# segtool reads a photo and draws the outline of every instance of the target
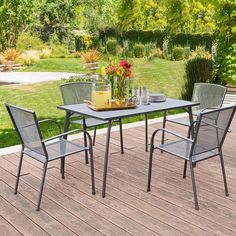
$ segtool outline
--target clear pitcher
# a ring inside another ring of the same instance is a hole
[[[105,107],[103,108],[111,107],[111,100],[112,102],[111,93],[111,85],[106,83],[103,81],[95,81],[97,82],[93,83],[92,96],[92,102],[95,107],[101,108]]]

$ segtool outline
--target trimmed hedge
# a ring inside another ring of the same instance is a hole
[[[162,48],[164,38],[168,37],[171,46],[172,45],[178,45],[183,47],[188,46],[190,46],[190,49],[194,51],[197,46],[204,46],[209,53],[211,50],[212,43],[214,39],[214,35],[205,33],[206,34],[179,34],[171,36],[172,35],[166,35],[168,34],[164,31],[154,30],[153,31],[149,30],[131,30],[124,32],[119,32],[117,29],[113,28],[105,28],[107,29],[100,30],[99,33],[99,39],[103,46],[107,40],[111,38],[116,39],[121,46],[122,46],[122,42],[125,40],[129,40],[130,44],[134,45],[135,44],[139,43],[144,44],[151,43],[155,43],[157,48]]]
[[[197,46],[204,46],[206,50],[210,52],[211,50],[212,44],[214,39],[213,35],[209,34],[178,34],[170,38],[170,43],[173,45],[179,45],[183,47],[187,46],[186,45],[190,46],[191,51],[192,50],[195,50]]]
[[[186,75],[183,88],[181,97],[185,100],[191,100],[194,86],[194,83],[205,83],[209,82],[209,83],[213,82],[214,71],[213,70],[213,63],[212,59],[210,59],[202,57],[198,57],[191,59],[187,62],[185,70],[186,71]]]

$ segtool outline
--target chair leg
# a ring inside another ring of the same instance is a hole
[[[224,164],[223,155],[221,152],[220,156],[222,171],[224,184],[225,190],[225,195],[228,196],[229,196],[228,188],[227,183],[225,169]]]
[[[48,163],[47,161],[44,165],[44,167],[42,179],[39,193],[39,197],[37,206],[36,210],[39,211],[40,209],[42,195],[44,186],[45,179],[47,168]]]
[[[88,164],[89,163],[88,156],[88,150],[86,150],[85,153],[85,163]],[[84,146],[87,147],[87,139],[85,131],[84,134]],[[84,125],[83,127],[86,132],[86,126]]]
[[[183,177],[184,178],[186,178],[187,164],[187,160],[185,160],[184,164]]]
[[[164,112],[163,119],[163,129],[165,129],[166,125],[166,112]],[[165,133],[163,130],[162,132],[162,138],[161,143],[163,146],[165,137]],[[163,152],[163,151],[162,150],[162,152]]]
[[[121,150],[121,154],[124,154],[123,139],[122,123],[122,119],[120,117],[119,122],[120,136],[120,140]]]
[[[23,159],[23,152],[21,152],[19,164],[18,169],[17,177],[15,187],[14,194],[17,194],[18,187],[19,183],[19,181],[21,170]]]
[[[194,195],[195,207],[196,210],[199,210],[199,207],[197,193],[195,179],[194,171],[192,162],[190,160],[189,163],[190,169],[192,181],[192,186]]]
[[[93,147],[95,145],[96,137],[96,132],[97,128],[98,127],[94,126],[94,130],[93,139]]]
[[[65,175],[65,157],[62,157],[61,160],[61,175],[63,180],[65,177],[64,173]]]
[[[91,148],[90,150],[90,160],[91,172],[91,176],[92,190],[92,194],[95,195],[96,194],[95,187],[95,180],[94,171],[94,167],[93,152]]]
[[[150,149],[149,163],[148,178],[147,192],[150,192],[151,190],[151,181],[152,169],[152,165],[153,157],[154,147],[152,143]]]

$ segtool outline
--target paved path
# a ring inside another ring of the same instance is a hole
[[[0,74],[0,83],[11,83],[28,84],[42,82],[46,81],[59,80],[63,78],[68,78],[73,75],[79,75],[74,73],[54,72],[3,72],[1,73]]]

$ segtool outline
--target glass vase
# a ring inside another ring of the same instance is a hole
[[[129,95],[129,79],[126,79],[121,77],[117,77],[115,85],[115,97],[117,105],[121,105],[124,104]]]

